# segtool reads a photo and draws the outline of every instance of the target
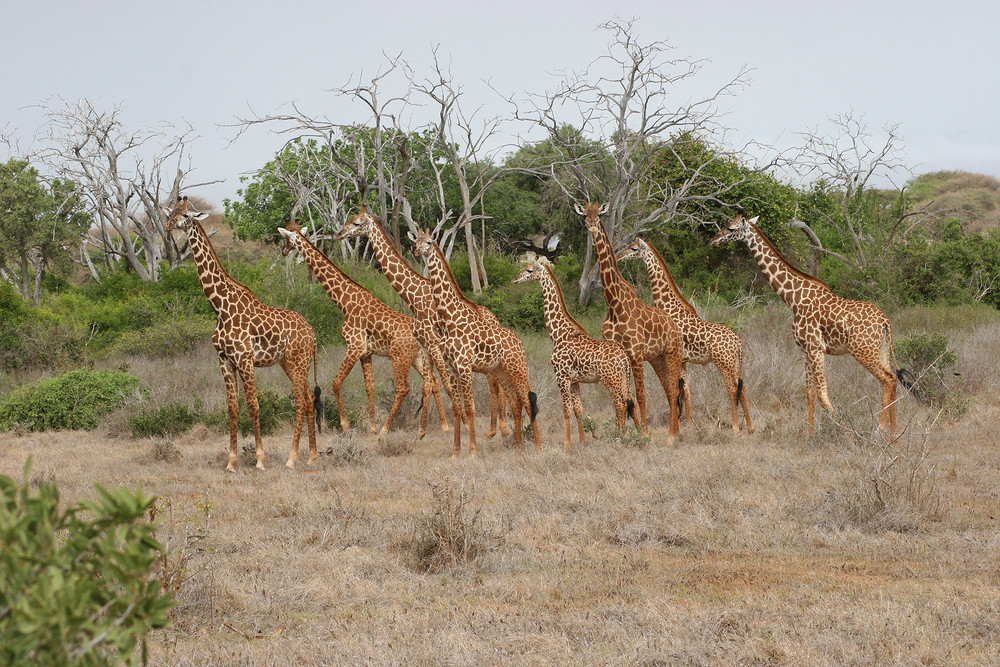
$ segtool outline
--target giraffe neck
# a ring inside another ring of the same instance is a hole
[[[456,316],[461,315],[467,315],[474,320],[479,319],[476,314],[476,306],[463,295],[455,284],[454,279],[446,260],[439,246],[434,244],[427,262],[430,283],[438,312],[445,311],[448,315],[442,318],[449,331],[454,332]]]
[[[253,300],[257,300],[251,290],[231,277],[225,270],[206,233],[198,221],[192,220],[188,232],[189,244],[203,290],[215,312],[220,315],[227,314],[229,305],[248,295]]]
[[[603,222],[599,220],[597,224],[597,233],[593,234],[595,247],[598,257],[600,274],[605,298],[609,311],[618,312],[628,309],[632,301],[639,299],[634,289],[622,276],[617,267],[617,263],[612,244]]]
[[[676,318],[680,315],[686,313],[697,315],[695,308],[685,298],[680,291],[661,255],[654,246],[646,242],[644,251],[642,255],[651,283],[655,305],[669,313],[672,317]]]
[[[386,278],[411,310],[415,312],[420,308],[421,297],[426,297],[430,292],[430,282],[411,267],[406,261],[389,238],[383,227],[374,219],[371,225],[373,230],[369,238],[378,261]]]
[[[803,289],[821,286],[827,290],[825,283],[800,271],[790,264],[755,226],[750,225],[751,234],[746,240],[749,249],[774,290],[785,302],[791,306],[797,302]]]
[[[569,313],[566,307],[562,292],[557,280],[549,267],[545,266],[539,281],[542,286],[545,304],[544,309],[545,322],[550,336],[555,344],[575,339],[581,334],[587,335],[585,330]]]
[[[341,310],[346,314],[351,306],[355,306],[368,300],[369,297],[374,298],[367,290],[359,285],[342,271],[338,266],[303,236],[297,232],[298,236],[298,248],[310,269],[328,294]]]

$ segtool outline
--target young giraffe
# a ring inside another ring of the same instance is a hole
[[[296,421],[292,446],[286,466],[293,468],[296,461],[303,420],[307,420],[310,451],[308,465],[317,459],[316,431],[313,397],[316,390],[310,391],[308,379],[310,364],[316,376],[317,346],[314,330],[299,313],[269,306],[260,302],[249,288],[230,277],[225,270],[199,221],[208,215],[190,211],[187,197],[180,198],[169,212],[165,230],[181,229],[187,233],[191,251],[203,289],[218,318],[213,337],[226,387],[230,430],[230,447],[227,470],[234,471],[237,458],[238,387],[237,375],[242,382],[255,437],[257,468],[264,469],[265,457],[260,430],[254,368],[279,364],[293,384],[296,407]]]
[[[747,424],[747,429],[751,434],[755,430],[749,410],[742,375],[743,341],[730,327],[707,321],[699,317],[694,307],[684,298],[672,277],[666,263],[655,247],[637,237],[634,242],[618,256],[618,261],[639,259],[644,262],[650,278],[655,306],[666,311],[680,328],[684,339],[684,361],[702,365],[712,362],[721,374],[729,394],[732,411],[732,428],[734,432],[740,432],[739,407],[741,403]],[[684,391],[688,423],[692,424],[692,415],[689,384],[685,382]]]
[[[456,288],[451,270],[440,248],[432,239],[428,230],[422,230],[414,237],[416,253],[425,259],[430,277],[434,302],[446,334],[441,339],[443,355],[456,393],[462,394],[453,401],[453,412],[455,423],[453,457],[457,457],[461,450],[461,429],[458,424],[465,419],[470,439],[470,457],[476,457],[475,413],[471,372],[493,372],[499,379],[512,406],[515,442],[518,449],[522,448],[522,409],[528,412],[537,450],[541,452],[542,444],[535,417],[537,413],[536,395],[529,388],[526,356],[523,345],[513,332],[483,317],[478,308]]]
[[[540,282],[543,290],[545,323],[553,343],[551,359],[562,398],[565,426],[564,450],[568,452],[571,444],[572,413],[576,416],[581,444],[585,441],[580,383],[601,382],[611,394],[620,431],[624,436],[627,418],[631,418],[639,428],[633,402],[630,398],[630,362],[622,346],[615,341],[593,339],[586,331],[568,312],[559,284],[549,267],[536,260],[514,279],[514,284],[534,280]]]
[[[896,390],[897,374],[892,371],[890,359],[897,369],[890,322],[882,311],[870,303],[845,299],[835,295],[825,283],[796,269],[776,249],[755,225],[757,217],[747,220],[738,215],[733,221],[723,227],[710,243],[715,246],[731,241],[744,241],[775,291],[792,308],[794,339],[804,354],[809,427],[814,430],[814,402],[818,393],[821,406],[833,412],[827,393],[825,369],[825,354],[840,355],[849,353],[881,383],[883,389],[880,426],[884,431],[888,420],[891,434],[896,434]]]
[[[679,436],[680,397],[683,385],[683,338],[680,330],[666,312],[643,302],[618,270],[613,246],[600,217],[607,208],[593,201],[584,207],[576,204],[577,213],[585,216],[585,223],[593,239],[598,258],[601,279],[608,310],[606,319],[602,326],[602,332],[606,339],[618,341],[630,359],[641,423],[648,435],[643,365],[647,361],[652,365],[666,394],[670,408],[670,421],[668,435],[668,445]]]
[[[414,334],[422,346],[427,349],[444,382],[446,391],[454,401],[455,397],[441,351],[440,335],[437,328],[438,316],[433,300],[430,280],[411,268],[391,241],[377,218],[369,212],[366,206],[362,205],[358,213],[351,217],[335,238],[341,240],[358,237],[368,238],[382,270],[389,282],[414,314]],[[499,380],[491,373],[486,373],[491,394],[491,418],[488,439],[496,435],[499,417],[499,428],[502,435],[507,436],[509,432],[506,420],[506,406]],[[475,304],[482,316],[499,326],[499,322],[490,310]]]
[[[409,370],[412,365],[423,379],[419,439],[424,438],[431,394],[437,406],[443,430],[447,433],[447,421],[438,386],[427,352],[419,344],[413,334],[413,318],[395,311],[349,277],[305,237],[296,222],[286,222],[286,229],[278,229],[284,240],[281,250],[285,257],[294,250],[300,254],[325,290],[345,315],[342,332],[347,348],[341,367],[333,382],[333,390],[337,400],[342,430],[346,432],[350,427],[343,402],[341,389],[344,381],[357,362],[361,362],[369,404],[370,432],[376,433],[374,386],[372,354],[391,358],[395,379],[395,399],[378,437],[382,437],[388,432],[403,400],[410,390]]]

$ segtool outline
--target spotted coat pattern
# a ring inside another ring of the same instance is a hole
[[[347,348],[340,368],[333,382],[333,390],[337,400],[342,430],[347,431],[350,427],[342,397],[342,384],[357,362],[361,362],[369,405],[370,431],[376,433],[375,406],[375,388],[372,359],[373,354],[391,359],[395,380],[395,394],[393,404],[378,437],[382,437],[388,432],[403,400],[410,390],[409,373],[411,365],[421,375],[423,399],[418,439],[424,437],[432,395],[438,410],[443,430],[447,433],[447,421],[437,381],[427,351],[420,346],[414,335],[413,318],[391,308],[369,291],[355,282],[303,235],[296,222],[288,222],[285,229],[278,229],[283,238],[282,253],[286,256],[294,250],[299,253],[324,289],[345,315],[341,331]]]
[[[701,365],[714,363],[726,386],[731,403],[733,432],[740,432],[739,407],[741,403],[749,432],[753,433],[754,426],[748,407],[746,390],[742,379],[743,341],[730,327],[702,319],[694,308],[682,295],[665,262],[656,248],[641,238],[637,238],[618,257],[618,261],[639,259],[643,261],[649,274],[655,305],[668,313],[681,330],[684,342],[684,361]],[[692,423],[692,415],[689,383],[685,382],[684,389],[688,423]]]
[[[631,416],[638,429],[639,425],[630,397],[630,362],[621,345],[615,341],[594,339],[586,331],[568,312],[560,287],[551,269],[537,260],[513,280],[514,284],[534,280],[540,283],[543,291],[545,323],[553,343],[551,360],[562,398],[565,427],[564,450],[570,451],[573,413],[576,417],[581,445],[585,440],[580,383],[602,383],[611,395],[620,432],[624,435],[627,416]]]
[[[605,210],[597,201],[576,207],[577,212],[585,217],[585,223],[591,235],[598,258],[601,280],[608,311],[601,330],[605,338],[619,342],[630,359],[641,423],[648,434],[643,364],[648,361],[652,366],[667,396],[670,409],[669,444],[679,436],[680,380],[683,368],[683,338],[679,328],[665,311],[643,302],[618,269],[613,246],[600,216]]]
[[[416,236],[415,252],[424,259],[428,269],[435,306],[446,333],[442,338],[442,352],[457,393],[461,394],[461,401],[452,401],[455,424],[465,419],[470,439],[470,456],[476,456],[475,415],[472,381],[472,372],[492,372],[500,380],[513,411],[515,444],[519,450],[522,445],[522,410],[528,412],[536,447],[540,452],[542,447],[540,435],[534,416],[534,403],[528,379],[528,369],[525,351],[522,343],[512,331],[481,315],[479,308],[464,296],[455,284],[451,270],[439,246],[432,239],[428,231],[422,230]],[[461,429],[456,426],[454,433],[453,458],[461,453]]]
[[[363,204],[358,213],[349,219],[337,236],[337,240],[361,237],[368,238],[383,272],[394,289],[414,314],[414,334],[420,343],[429,353],[442,378],[447,393],[454,401],[456,393],[450,382],[441,350],[438,313],[434,305],[430,280],[412,269],[389,238],[380,222]],[[505,436],[509,434],[505,413],[505,399],[499,380],[491,373],[486,373],[491,394],[491,423],[487,438],[492,438],[497,432],[498,421],[501,434]],[[499,322],[490,310],[478,307],[481,315],[499,326]]]
[[[891,434],[897,432],[896,401],[897,378],[889,361],[898,368],[893,347],[891,325],[886,315],[871,303],[846,299],[836,296],[825,283],[796,269],[776,249],[754,224],[757,218],[748,220],[739,216],[723,227],[710,243],[715,246],[732,241],[742,241],[746,244],[773,288],[792,310],[794,339],[804,354],[809,427],[814,428],[814,405],[817,394],[821,405],[832,413],[833,408],[828,398],[824,356],[850,354],[882,384],[882,408],[880,412],[880,426],[884,431],[888,423]]]
[[[307,421],[310,450],[308,465],[317,459],[316,431],[313,395],[308,380],[310,364],[316,373],[317,345],[313,329],[299,313],[270,306],[259,301],[250,289],[227,274],[199,221],[207,216],[190,210],[188,198],[178,198],[174,208],[168,212],[166,231],[177,229],[187,232],[192,256],[196,265],[202,287],[218,318],[213,338],[226,388],[230,429],[230,448],[227,470],[233,471],[237,460],[238,412],[238,377],[242,384],[255,436],[257,467],[264,470],[265,456],[261,437],[254,368],[280,365],[292,383],[296,405],[296,420],[292,446],[286,466],[293,468],[296,461],[303,421]]]

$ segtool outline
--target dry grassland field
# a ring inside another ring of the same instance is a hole
[[[732,434],[727,396],[715,368],[689,368],[695,420],[675,446],[666,446],[666,402],[659,386],[650,381],[652,440],[616,436],[610,399],[602,390],[586,386],[582,397],[597,437],[563,453],[561,404],[548,358],[552,345],[544,334],[525,337],[544,441],[541,455],[528,440],[522,452],[499,436],[487,442],[488,394],[482,377],[477,378],[480,458],[451,460],[451,436],[442,434],[432,414],[427,438],[417,441],[415,390],[383,443],[361,426],[343,435],[330,423],[318,440],[322,454],[315,466],[284,467],[292,436],[289,426],[265,438],[267,469],[260,472],[242,446],[236,474],[225,472],[228,433],[200,426],[174,439],[133,440],[117,414],[94,432],[0,433],[0,472],[18,479],[27,456],[34,456],[33,479],[58,482],[65,502],[95,496],[94,485],[138,487],[157,497],[158,538],[169,548],[161,573],[176,592],[171,627],[150,636],[152,663],[175,665],[443,664],[786,665],[1000,664],[1000,319],[989,309],[909,310],[891,313],[896,340],[919,331],[945,332],[958,361],[945,378],[948,393],[933,406],[902,398],[899,439],[890,441],[877,433],[878,384],[851,358],[826,359],[835,415],[822,414],[814,436],[807,431],[803,362],[791,339],[791,314],[779,303],[749,311],[709,312],[708,317],[734,323],[746,342],[746,382],[757,433]],[[223,410],[225,390],[208,340],[196,352],[170,360],[121,359],[153,389],[152,404],[200,398],[208,410]],[[354,369],[345,393],[355,420],[367,410],[360,370]],[[320,377],[325,393],[344,353],[333,347],[321,350]],[[378,359],[380,421],[393,396],[388,362]],[[283,395],[291,390],[280,369],[259,370],[258,383]]]

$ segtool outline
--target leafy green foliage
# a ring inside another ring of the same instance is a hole
[[[80,665],[135,664],[146,661],[146,637],[151,630],[169,625],[168,611],[173,605],[170,595],[162,591],[160,580],[149,576],[164,548],[155,539],[153,528],[144,518],[154,499],[123,488],[109,491],[97,485],[99,501],[84,500],[60,512],[58,487],[42,482],[33,491],[29,482],[30,458],[20,485],[0,474],[0,576],[0,664]]]
[[[130,418],[128,424],[131,433],[134,438],[140,438],[164,435],[176,435],[187,431],[202,418],[203,411],[200,402],[193,406],[174,402],[155,408],[143,409],[140,413]]]
[[[261,435],[270,435],[279,426],[293,421],[296,413],[294,398],[291,394],[281,398],[271,390],[259,390],[257,394]],[[245,437],[253,434],[253,429],[245,399],[241,392],[239,399],[238,432],[241,436]],[[205,415],[202,421],[210,427],[228,428],[228,414],[223,412]],[[336,401],[327,401],[328,405]]]
[[[15,427],[33,431],[72,429],[90,430],[97,426],[100,417],[117,408],[122,407],[128,398],[137,394],[146,395],[150,392],[137,377],[118,370],[98,371],[87,369],[79,369],[62,375],[18,388],[0,400],[0,430],[10,430]]]

